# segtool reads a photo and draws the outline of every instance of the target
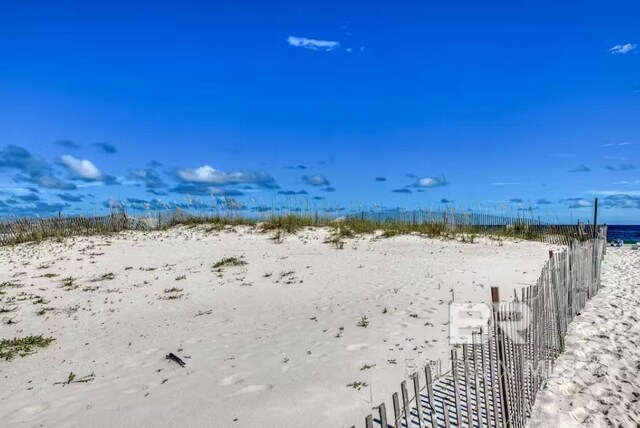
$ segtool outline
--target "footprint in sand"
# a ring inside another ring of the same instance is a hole
[[[258,393],[263,391],[272,389],[276,386],[274,385],[251,385],[245,387],[238,391],[235,395],[239,395],[248,394]]]
[[[239,374],[235,374],[222,379],[219,383],[219,385],[223,386],[227,386],[234,385],[242,383],[245,379],[240,375]]]
[[[149,389],[149,385],[139,384],[135,385],[128,388],[123,391],[124,394],[130,394],[128,395],[136,394],[142,392],[143,392]]]
[[[15,411],[16,414],[29,415],[35,415],[42,412],[50,407],[48,404],[42,404],[40,405],[36,405],[24,407],[16,412]]]
[[[346,349],[349,351],[356,351],[368,348],[370,344],[366,343],[357,343],[359,344],[354,344],[348,345]]]

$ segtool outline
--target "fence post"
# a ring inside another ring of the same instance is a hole
[[[386,407],[384,403],[382,403],[379,407],[379,418],[380,416],[381,426],[384,428],[388,428],[387,417],[386,411]]]
[[[497,363],[502,407],[502,418],[503,426],[508,427],[512,426],[509,414],[508,391],[507,373],[505,369],[507,363],[503,345],[504,339],[502,332],[497,323],[500,311],[498,309],[500,302],[499,291],[499,287],[491,287],[491,292],[493,307],[494,320],[496,321],[495,326],[495,330],[497,343],[498,359]]]
[[[593,238],[597,238],[598,237],[597,232],[598,211],[598,198],[595,198],[594,209],[594,214],[593,233]]]
[[[435,404],[435,400],[433,390],[433,379],[430,366],[428,363],[425,368],[425,380],[430,408],[430,412],[432,416],[432,420],[435,421],[436,409]]]
[[[408,426],[412,425],[410,409],[408,392],[407,387],[406,381],[402,381],[401,384],[401,390],[403,403],[403,407],[405,418],[406,426]]]
[[[457,352],[456,348],[451,349],[452,368],[451,366],[452,371],[454,387],[454,397],[456,416],[457,426],[462,426],[462,421],[461,404],[459,384],[459,376],[457,366]]]
[[[372,415],[367,415],[365,419],[365,427],[368,428],[373,428],[373,419]]]

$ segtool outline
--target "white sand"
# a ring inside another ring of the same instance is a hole
[[[640,251],[633,251],[627,246],[623,248],[607,248],[602,275],[603,289],[588,303],[583,311],[570,326],[566,340],[566,352],[558,358],[552,378],[538,396],[530,426],[535,427],[636,427],[640,425]]]
[[[0,281],[20,281],[24,288],[8,289],[1,306],[16,306],[15,312],[0,316],[12,318],[18,324],[0,324],[0,338],[39,334],[55,337],[55,343],[33,355],[0,364],[0,419],[2,426],[196,426],[234,427],[277,426],[281,427],[361,425],[370,408],[386,399],[417,366],[448,357],[448,304],[454,291],[456,302],[489,301],[492,284],[505,290],[536,281],[549,249],[540,243],[482,241],[471,244],[406,236],[380,240],[370,236],[349,240],[341,251],[324,242],[327,230],[309,230],[278,244],[252,229],[240,228],[237,232],[205,233],[200,229],[175,228],[167,232],[127,233],[111,237],[87,237],[0,249]],[[226,268],[220,276],[212,271],[211,264],[229,256],[244,257],[247,266]],[[56,386],[72,372],[79,377],[96,374],[92,382]],[[77,277],[78,289],[61,289],[60,278]],[[171,351],[184,358],[185,368],[163,358]],[[169,300],[165,288],[182,287],[181,298]],[[368,386],[358,390],[346,384],[365,381]],[[366,328],[355,325],[365,315],[371,323]],[[107,273],[114,273],[115,279],[91,281]],[[8,299],[21,295],[29,299],[7,303]],[[41,307],[52,308],[43,315],[35,315]],[[46,279],[45,273],[56,273],[60,276]],[[48,303],[33,303],[41,295]],[[282,272],[294,272],[280,279]],[[366,364],[374,367],[360,370]]]

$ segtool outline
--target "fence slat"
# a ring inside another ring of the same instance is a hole
[[[413,382],[415,397],[416,408],[418,420],[418,426],[423,428],[423,418],[422,407],[419,383],[419,372],[416,372],[413,377]]]
[[[402,411],[400,407],[399,401],[398,394],[397,392],[394,392],[392,396],[393,407],[394,411],[394,425],[393,423],[394,428],[400,428],[401,426]]]

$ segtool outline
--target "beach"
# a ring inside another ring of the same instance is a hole
[[[633,250],[627,245],[621,248],[608,248],[604,261],[602,276],[602,288],[570,326],[566,338],[566,350],[557,360],[553,374],[537,398],[530,423],[531,427],[605,427],[609,426],[632,427],[640,425],[640,324],[640,298],[638,292],[640,281],[640,251]]]
[[[346,239],[342,248],[327,242],[331,231],[315,227],[274,241],[273,236],[247,226],[217,230],[204,226],[178,227],[165,231],[121,233],[107,236],[78,237],[0,248],[0,283],[8,283],[0,306],[14,310],[1,314],[0,338],[41,335],[55,339],[50,345],[29,356],[1,362],[0,418],[10,426],[283,426],[349,426],[361,423],[374,406],[387,399],[412,372],[430,362],[446,369],[449,356],[448,304],[452,302],[490,302],[490,286],[498,286],[505,298],[521,286],[536,282],[550,246],[535,242],[478,238],[464,242],[459,239],[432,239],[410,235],[385,238],[375,234]],[[185,364],[164,358],[171,352]]]

